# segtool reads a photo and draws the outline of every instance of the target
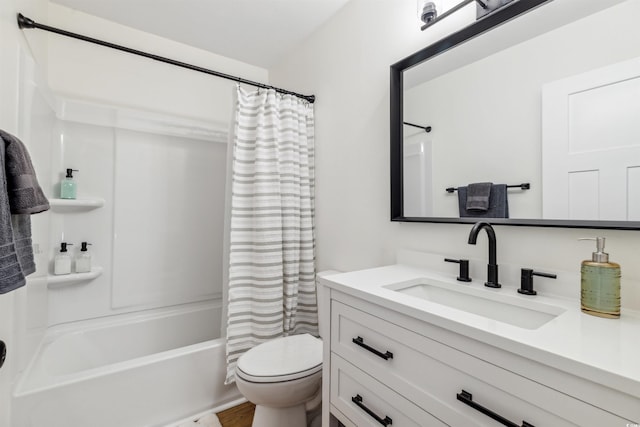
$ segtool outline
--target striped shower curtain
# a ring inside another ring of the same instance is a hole
[[[236,363],[241,354],[258,344],[277,337],[306,332],[317,335],[317,313],[315,283],[314,176],[314,120],[313,105],[292,95],[281,95],[272,90],[245,91],[238,86],[237,93],[233,147],[228,291],[227,343],[227,383],[233,382]]]

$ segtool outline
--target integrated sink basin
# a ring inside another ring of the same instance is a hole
[[[504,295],[490,290],[471,288],[466,285],[452,284],[430,279],[422,279],[385,286],[385,288],[407,295],[476,315],[526,329],[537,329],[566,311],[564,308],[536,301],[526,300],[522,297]]]

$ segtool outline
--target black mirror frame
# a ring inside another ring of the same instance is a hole
[[[391,65],[390,70],[390,183],[391,221],[404,222],[448,223],[471,224],[477,222],[477,218],[420,217],[404,217],[403,185],[403,72],[408,69],[459,45],[529,11],[553,0],[519,0],[495,12]],[[575,228],[640,230],[640,221],[563,220],[527,219],[491,219],[491,223],[499,225]]]

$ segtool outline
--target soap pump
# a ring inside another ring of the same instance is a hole
[[[92,257],[91,253],[88,250],[87,245],[92,245],[86,242],[82,242],[80,251],[76,258],[75,263],[75,269],[76,273],[87,273],[91,271]]]
[[[77,188],[76,183],[73,176],[73,172],[78,172],[78,170],[67,168],[65,177],[62,181],[60,185],[60,197],[63,199],[76,199]]]
[[[620,318],[620,284],[621,272],[620,265],[609,261],[609,254],[604,252],[605,240],[604,236],[594,238],[583,238],[578,240],[596,240],[596,252],[592,252],[592,259],[581,262],[581,310],[585,313],[606,318]]]
[[[62,275],[71,273],[71,258],[68,253],[67,246],[73,245],[65,242],[61,242],[60,247],[59,253],[55,256],[54,261],[54,275]]]

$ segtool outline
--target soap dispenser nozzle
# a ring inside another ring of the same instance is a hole
[[[71,246],[74,244],[63,242],[61,242],[61,245],[60,252],[67,252],[67,246]]]
[[[592,252],[592,261],[596,262],[605,263],[609,261],[609,254],[604,252],[605,242],[605,237],[594,237],[590,238],[581,238],[577,240],[587,240],[596,241],[596,252]]]
[[[81,242],[81,247],[80,251],[83,252],[89,251],[88,250],[87,245],[92,245],[91,243],[85,242]]]
[[[76,172],[80,170],[70,169],[72,168],[67,168],[66,171],[66,178],[73,178],[73,174],[71,173]]]

